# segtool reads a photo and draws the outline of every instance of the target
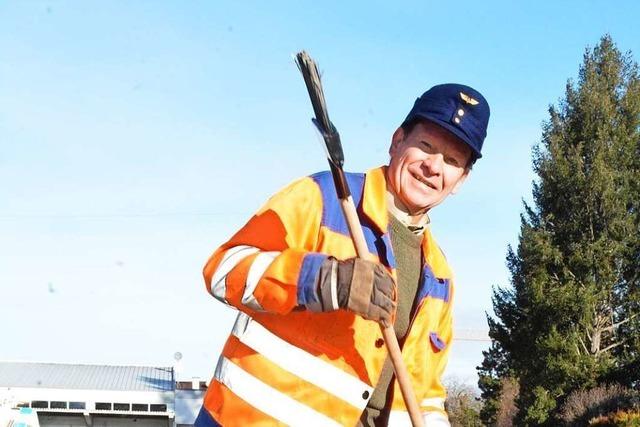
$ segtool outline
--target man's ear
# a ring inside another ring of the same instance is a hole
[[[392,137],[391,146],[390,144],[389,151],[389,155],[392,156],[397,149],[397,148],[404,140],[405,136],[404,131],[402,127],[398,127],[394,133]]]
[[[458,180],[454,186],[451,192],[451,194],[456,194],[459,190],[464,182],[465,182],[471,171],[471,169],[469,168],[465,168],[465,170],[463,174]]]

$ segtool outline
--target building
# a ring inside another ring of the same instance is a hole
[[[25,408],[13,409],[0,407],[0,426],[19,427],[39,427],[39,423],[36,412],[30,408]]]
[[[192,425],[201,405],[206,383],[201,381],[176,382],[174,367],[123,366],[17,362],[0,362],[0,408],[15,410],[26,408],[36,412],[41,427],[118,427],[122,426],[153,427],[186,427]]]

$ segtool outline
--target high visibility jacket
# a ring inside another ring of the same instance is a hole
[[[237,308],[240,312],[224,347],[196,425],[251,426],[291,425],[320,426],[355,426],[373,391],[387,355],[379,325],[345,310],[322,313],[308,311],[305,306],[315,302],[314,282],[321,263],[330,255],[341,260],[356,256],[329,171],[322,172],[294,182],[271,198],[235,235],[212,255],[203,270],[207,289],[218,300]],[[440,380],[445,367],[452,335],[451,320],[452,283],[451,273],[443,254],[427,230],[422,238],[423,268],[417,295],[417,307],[402,349],[402,354],[427,426],[449,425],[444,408],[445,391]],[[384,166],[361,174],[346,174],[372,258],[386,266],[395,278],[395,263],[388,230],[385,171]],[[389,425],[411,425],[398,385],[394,384],[394,394]]]

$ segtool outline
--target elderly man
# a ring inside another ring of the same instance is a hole
[[[410,421],[377,323],[393,326],[427,426],[449,425],[444,407],[445,390],[441,382],[452,338],[451,315],[453,290],[452,273],[441,250],[430,233],[428,211],[460,188],[480,154],[489,118],[489,105],[480,93],[466,85],[446,84],[433,87],[419,97],[403,123],[392,136],[389,165],[347,176],[372,260],[357,259],[328,171],[297,180],[271,198],[230,240],[221,246],[208,261],[203,272],[208,291],[219,300],[237,308],[240,312],[220,358],[195,425],[202,426],[302,425],[335,426],[409,425]]]

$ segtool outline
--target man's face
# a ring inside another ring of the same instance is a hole
[[[394,133],[389,151],[390,161],[387,173],[387,180],[396,194],[408,209],[411,215],[424,213],[440,203],[451,193],[455,193],[466,179],[469,171],[468,166],[472,150],[455,136],[444,129],[430,122],[419,122],[407,136],[400,127]]]

